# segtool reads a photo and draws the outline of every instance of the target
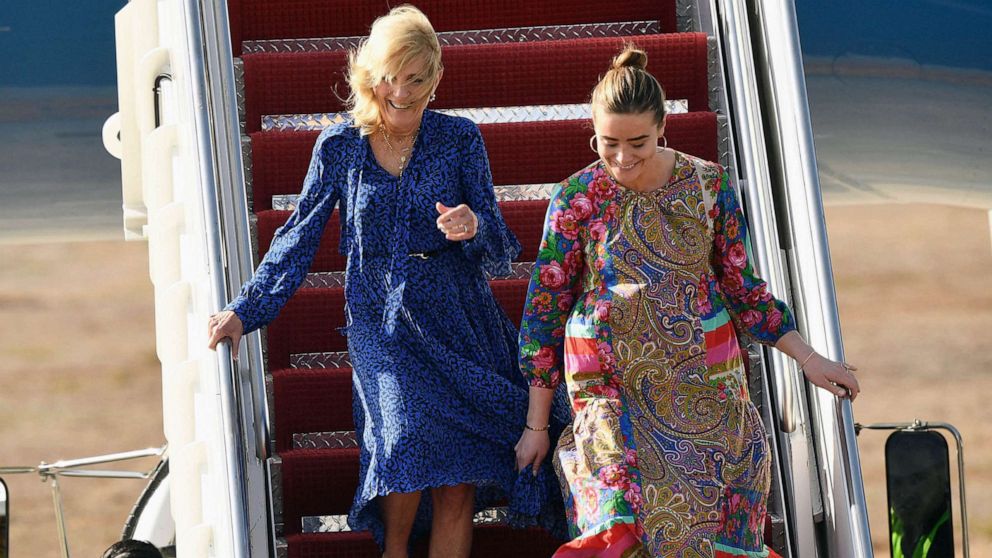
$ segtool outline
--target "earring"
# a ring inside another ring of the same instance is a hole
[[[598,149],[597,136],[593,134],[590,138],[589,143],[590,149],[594,152],[598,154]]]
[[[662,149],[666,149],[668,148],[667,137],[663,136],[662,135],[663,142]]]
[[[436,94],[434,93],[432,93],[429,99],[429,102],[431,102],[435,101],[436,97]]]

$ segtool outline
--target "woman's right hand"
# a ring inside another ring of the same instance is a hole
[[[527,465],[531,465],[533,474],[536,476],[541,464],[547,455],[550,449],[550,439],[548,430],[540,431],[534,431],[526,428],[515,447],[517,470],[522,471]]]
[[[234,360],[237,360],[240,340],[243,334],[244,330],[242,322],[235,312],[229,310],[220,312],[211,316],[208,322],[208,333],[209,337],[208,346],[211,350],[216,350],[216,345],[225,339],[231,339],[231,349]]]
[[[813,353],[807,364],[802,368],[807,379],[814,384],[833,393],[838,397],[849,398],[852,402],[860,392],[860,385],[854,373],[858,368],[843,362],[834,361],[816,353]]]

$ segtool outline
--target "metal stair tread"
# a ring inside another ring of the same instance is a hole
[[[558,40],[651,34],[661,34],[665,32],[658,20],[639,20],[637,21],[621,21],[577,23],[568,24],[457,30],[436,32],[441,47],[465,44],[487,44],[503,42],[519,42],[541,40]],[[248,40],[242,41],[242,54],[347,50],[357,48],[365,37],[360,35],[352,36]]]
[[[449,46],[444,53],[446,76],[437,91],[437,97],[432,106],[436,108],[451,108],[481,106],[519,106],[585,102],[597,76],[615,54],[625,38],[604,38],[498,44]],[[260,130],[262,115],[324,113],[341,111],[342,103],[332,92],[334,85],[341,83],[346,62],[346,53],[342,51],[248,54],[243,57],[245,86],[245,125],[248,132]],[[666,62],[652,68],[672,99],[688,99],[688,111],[705,110],[709,104],[707,81],[707,36],[697,33],[672,33],[629,37],[648,52],[649,58]]]
[[[436,31],[442,33],[480,29],[499,29],[532,26],[572,25],[594,23],[617,23],[647,20],[659,21],[663,33],[676,30],[676,2],[672,0],[633,0],[618,4],[607,4],[591,0],[570,3],[568,10],[562,10],[559,3],[549,0],[507,0],[499,3],[473,4],[455,0],[422,0],[416,3],[431,20]],[[296,0],[232,0],[228,3],[232,25],[231,33],[235,55],[240,54],[243,41],[340,37],[365,35],[373,19],[385,13],[396,3],[361,0],[340,0],[336,2],[312,2]]]
[[[555,184],[595,160],[595,154],[590,151],[587,143],[592,131],[588,120],[556,120],[544,122],[485,124],[479,126],[489,154],[494,184],[498,187],[531,184]],[[253,178],[254,210],[260,212],[271,208],[273,195],[299,194],[318,131],[259,131],[250,134]],[[718,115],[708,111],[696,111],[683,114],[670,115],[666,129],[670,146],[708,160],[716,160],[719,156]]]

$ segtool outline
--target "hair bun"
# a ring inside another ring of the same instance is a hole
[[[647,65],[647,53],[631,44],[628,44],[621,53],[614,57],[611,69],[618,69],[626,67],[630,67],[642,70],[645,70]]]

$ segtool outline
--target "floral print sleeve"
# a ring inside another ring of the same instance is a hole
[[[756,275],[750,260],[750,241],[740,205],[736,193],[729,183],[729,174],[721,167],[717,167],[720,176],[711,181],[711,191],[716,199],[709,213],[712,220],[714,236],[713,266],[728,309],[744,334],[763,344],[772,345],[788,332],[796,329],[794,318],[788,306],[768,292],[766,282]]]
[[[234,311],[242,322],[245,335],[271,322],[304,280],[320,243],[325,226],[337,203],[341,187],[331,174],[341,166],[339,159],[344,155],[340,145],[328,140],[330,128],[319,137],[314,148],[309,169],[295,210],[284,225],[276,231],[269,249],[250,280],[244,284],[238,297],[229,303],[225,309]]]
[[[580,290],[583,267],[583,244],[580,233],[582,222],[592,214],[592,205],[585,193],[589,187],[584,181],[589,176],[579,174],[558,185],[552,195],[546,217],[542,241],[530,282],[524,308],[519,341],[521,371],[532,387],[555,389],[561,381],[564,356],[565,326]]]

